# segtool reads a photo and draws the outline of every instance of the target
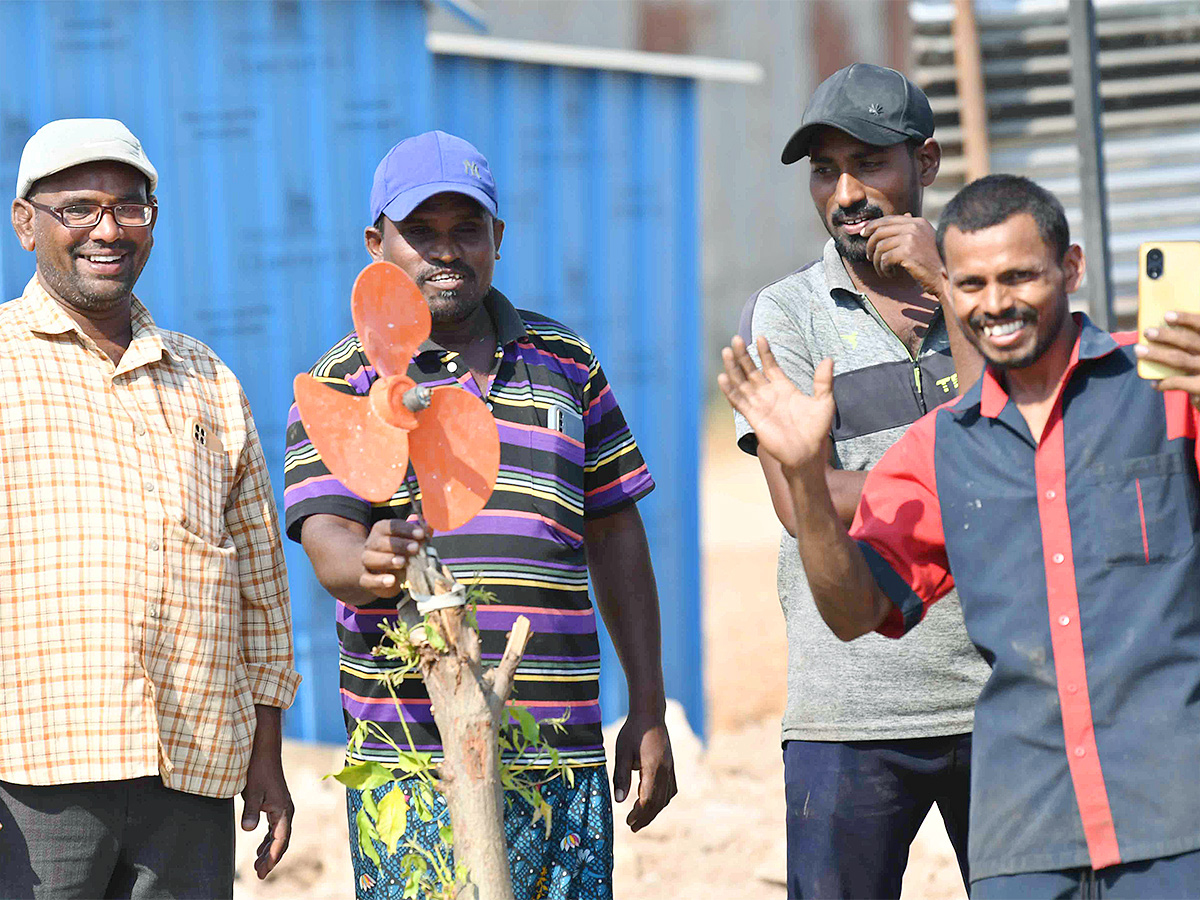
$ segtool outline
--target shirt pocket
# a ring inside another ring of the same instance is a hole
[[[219,431],[203,416],[194,416],[187,419],[180,434],[175,435],[177,457],[179,462],[179,524],[186,530],[210,544],[219,546],[224,545],[227,535],[224,513],[233,478],[233,468],[224,449]]]
[[[1197,507],[1196,472],[1184,452],[1170,452],[1125,460],[1118,463],[1091,467],[1084,481],[1084,489],[1095,496],[1097,517],[1082,524],[1091,550],[1112,566],[1152,564],[1177,557],[1190,551],[1195,542]]]
[[[538,411],[540,428],[531,432],[530,476],[533,501],[537,512],[551,523],[555,538],[573,546],[579,546],[582,540],[584,492],[584,424],[582,414],[566,405],[553,404]]]

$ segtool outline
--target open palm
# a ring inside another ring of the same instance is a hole
[[[824,465],[827,456],[826,443],[832,425],[835,409],[832,391],[832,360],[826,359],[815,370],[812,396],[807,395],[793,384],[780,369],[765,337],[757,339],[762,368],[756,366],[741,337],[734,337],[730,346],[722,351],[724,372],[718,376],[718,384],[732,406],[743,415],[754,430],[759,447],[775,458],[786,468],[796,469],[813,464]]]

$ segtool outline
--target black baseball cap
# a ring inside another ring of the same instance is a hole
[[[878,146],[889,146],[912,138],[927,139],[935,132],[933,114],[925,93],[898,71],[866,63],[854,63],[834,73],[817,87],[804,110],[800,127],[792,136],[783,151],[781,161],[788,165],[808,155],[811,141],[816,131],[823,126],[834,127],[865,143]]]

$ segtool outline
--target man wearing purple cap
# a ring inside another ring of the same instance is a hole
[[[913,422],[975,381],[980,363],[941,308],[941,266],[931,225],[921,217],[922,194],[938,174],[940,156],[930,104],[920,89],[896,70],[855,62],[818,85],[782,155],[784,165],[808,158],[807,180],[812,199],[830,238],[818,259],[756,292],[745,307],[740,332],[753,354],[757,337],[767,337],[787,378],[809,391],[817,363],[829,356],[835,360],[833,387],[837,408],[826,475],[838,514],[849,525],[868,472]],[[956,597],[937,609],[900,651],[878,637],[847,647],[820,620],[794,538],[798,528],[786,478],[777,460],[760,446],[753,425],[737,414],[738,446],[758,457],[782,526],[777,585],[789,635],[788,698],[782,729],[787,813],[788,885],[791,897],[898,897],[911,842],[933,803],[937,803],[966,878],[967,817],[974,704],[988,671],[967,636]]]
[[[489,164],[472,145],[438,130],[402,141],[387,154],[375,173],[366,243],[370,257],[401,266],[422,290],[432,312],[432,333],[416,353],[406,374],[420,384],[456,386],[484,400],[496,419],[501,443],[500,476],[487,506],[469,524],[433,538],[408,521],[417,484],[412,470],[392,499],[373,505],[352,494],[330,475],[292,407],[287,434],[285,505],[288,536],[302,543],[321,582],[337,600],[343,702],[350,731],[363,719],[381,726],[397,746],[442,755],[422,680],[408,677],[398,689],[403,722],[398,719],[384,679],[392,664],[373,654],[382,618],[394,618],[408,556],[428,539],[460,582],[478,584],[498,599],[477,612],[484,658],[499,659],[514,619],[523,612],[534,621],[534,633],[515,678],[515,698],[542,721],[566,715],[565,728],[542,727],[542,737],[573,772],[573,780],[555,777],[540,789],[552,810],[550,833],[526,803],[515,796],[507,806],[505,825],[516,897],[607,899],[612,895],[612,817],[600,726],[598,637],[587,587],[589,578],[629,682],[629,717],[617,740],[612,788],[619,803],[629,794],[632,768],[641,771],[636,799],[626,821],[635,832],[649,823],[676,793],[673,765],[665,724],[657,594],[646,538],[636,504],[654,485],[598,362],[585,341],[560,323],[515,307],[491,283],[504,232]],[[389,883],[404,882],[399,856],[358,836],[364,793],[348,790],[348,809],[358,897],[384,897]],[[375,377],[357,336],[351,332],[318,361],[310,373],[347,394],[366,395]],[[438,828],[448,820],[441,799],[433,822],[423,822],[410,802],[405,840],[430,848],[441,845]],[[350,759],[397,766],[395,750],[386,743],[365,741]],[[375,789],[376,805],[389,790],[409,790],[403,784]]]

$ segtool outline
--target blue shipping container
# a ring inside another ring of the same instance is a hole
[[[689,79],[436,54],[433,71],[433,125],[472,141],[490,161],[498,187],[501,217],[507,222],[503,250],[494,281],[518,306],[542,312],[579,331],[595,350],[658,485],[640,505],[650,540],[661,603],[666,694],[682,702],[693,730],[702,732],[704,722],[698,488],[700,433],[702,304],[699,290],[696,81]],[[607,636],[603,635],[601,703],[606,723],[626,713],[627,697],[621,668]]]

